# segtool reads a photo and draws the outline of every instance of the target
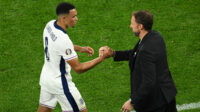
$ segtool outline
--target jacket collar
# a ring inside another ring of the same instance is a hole
[[[144,44],[146,40],[148,40],[149,37],[152,33],[152,31],[149,31],[143,38],[141,41],[140,46]]]
[[[142,40],[139,40],[133,50],[139,52],[146,40],[148,40],[150,36],[152,33],[152,31],[149,31],[143,38]],[[140,41],[141,41],[141,42],[140,43]]]

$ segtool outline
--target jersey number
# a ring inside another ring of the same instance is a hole
[[[48,49],[48,39],[49,38],[45,37],[45,56],[47,61],[51,61],[50,60]]]

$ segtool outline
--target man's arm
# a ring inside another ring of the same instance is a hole
[[[130,57],[131,53],[132,55],[132,50],[127,50],[123,51],[115,51],[114,61],[128,61]]]
[[[106,58],[113,57],[114,59],[114,61],[128,61],[131,54],[132,54],[133,50],[119,51],[115,51],[110,48],[106,46],[100,48],[100,52],[104,52],[104,55],[107,55],[105,56]]]
[[[103,57],[98,57],[90,61],[82,63],[79,62],[78,58],[73,59],[66,62],[72,67],[72,68],[75,72],[79,74],[85,72],[90,69],[92,68],[104,60]]]
[[[74,50],[77,51],[81,52],[82,53],[88,53],[88,56],[92,56],[94,54],[94,50],[90,47],[89,46],[83,47],[76,45],[74,45]]]

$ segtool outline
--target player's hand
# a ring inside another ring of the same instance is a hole
[[[99,50],[99,57],[103,57],[104,59],[108,58],[112,56],[114,51],[110,48],[107,46],[103,46],[105,47],[101,47]]]
[[[85,46],[87,47],[82,47],[82,48],[80,52],[83,53],[88,53],[88,56],[92,56],[94,53],[93,47],[92,49],[90,46]]]
[[[131,101],[129,100],[125,102],[121,109],[122,112],[131,112],[132,109],[133,111],[133,106],[131,105]]]
[[[104,55],[104,50],[102,50],[102,46],[100,49],[99,47],[99,57],[105,58],[103,57]]]

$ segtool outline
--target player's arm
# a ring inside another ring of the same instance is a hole
[[[67,62],[75,72],[79,74],[85,72],[90,69],[92,68],[104,60],[103,59],[102,57],[98,57],[90,61],[82,63],[79,62],[78,58],[73,59],[68,61]]]
[[[90,47],[89,46],[83,47],[76,45],[74,45],[74,50],[77,51],[81,52],[82,53],[88,53],[88,56],[92,56],[94,54],[94,50]]]
[[[77,51],[81,52],[83,48],[82,46],[74,45],[74,50]]]

